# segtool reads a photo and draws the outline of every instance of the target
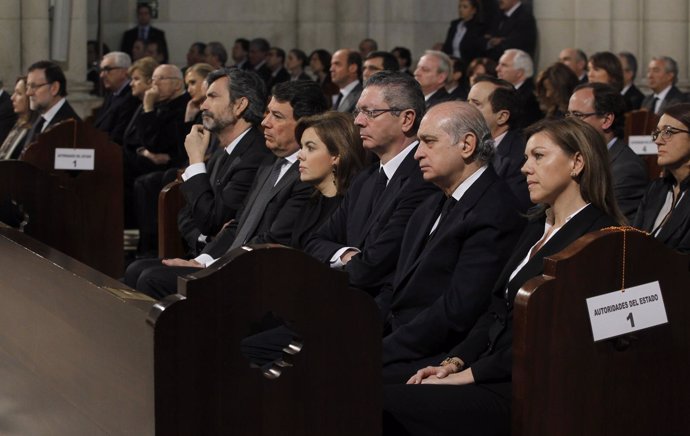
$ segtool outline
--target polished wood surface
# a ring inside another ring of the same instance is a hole
[[[515,303],[513,369],[513,436],[580,435],[594,436],[617,435],[687,435],[690,427],[690,373],[690,318],[687,311],[690,306],[690,257],[669,250],[653,238],[636,231],[601,231],[584,236],[558,255],[545,259],[545,274],[527,282],[518,294]],[[594,343],[585,298],[622,289],[623,262],[625,262],[625,288],[659,280],[669,323],[615,338]]]
[[[0,252],[3,260],[0,264],[0,392],[0,432],[3,436],[36,435],[46,436],[83,435],[154,435],[153,331],[146,323],[146,315],[153,302],[112,279],[23,234],[3,226],[0,230]]]
[[[163,435],[220,434],[247,435],[331,435],[381,435],[381,320],[373,299],[361,291],[348,288],[346,274],[332,270],[299,251],[279,246],[260,246],[250,252],[240,247],[205,271],[180,279],[178,288],[183,296],[172,296],[158,304],[151,317],[155,325],[155,360],[157,413],[165,413],[171,420],[159,416],[157,431]],[[279,378],[267,379],[259,369],[252,368],[240,351],[240,341],[253,333],[258,322],[269,312],[288,323],[300,336],[303,346],[301,351],[290,358],[294,366],[283,369]],[[193,378],[184,381],[179,374],[195,374]]]
[[[185,204],[185,200],[180,188],[182,182],[175,180],[164,187],[161,191],[158,198],[158,256],[161,258],[181,258],[185,256],[185,249],[183,241],[179,231],[177,218],[180,211]]]
[[[625,113],[624,138],[626,142],[631,135],[651,135],[651,132],[656,128],[659,118],[655,113],[645,110],[636,110]],[[646,164],[649,180],[657,179],[660,176],[662,169],[657,163],[657,154],[652,155],[646,155],[642,156]]]

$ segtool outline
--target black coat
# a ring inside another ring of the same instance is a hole
[[[680,183],[680,191],[685,194],[672,212],[670,217],[656,237],[660,241],[669,247],[684,253],[690,253],[690,200],[688,192],[690,185],[690,177]],[[654,230],[654,224],[665,201],[667,194],[672,188],[675,182],[672,176],[668,176],[652,181],[640,204],[634,223],[634,227],[650,232]]]
[[[536,22],[531,8],[523,2],[510,17],[506,17],[502,12],[494,28],[490,30],[491,36],[504,38],[503,42],[492,48],[487,51],[487,56],[497,61],[506,49],[520,49],[526,52],[533,58],[535,53],[537,34]]]
[[[643,93],[633,84],[623,95],[626,107],[626,111],[639,110],[645,97]]]
[[[200,234],[215,236],[221,229],[224,223],[234,219],[249,191],[261,163],[271,154],[266,147],[263,135],[257,128],[251,128],[228,155],[225,149],[221,149],[208,160],[207,172],[198,174],[188,179],[180,187],[186,201],[185,207],[179,212],[178,223],[183,235],[190,246],[194,247]]]
[[[641,199],[648,185],[648,180],[646,167],[644,162],[641,157],[635,154],[623,140],[619,139],[609,148],[609,159],[613,181],[614,195],[621,211],[625,215],[629,222],[633,221]]]
[[[410,219],[405,232],[393,283],[383,291],[391,293],[391,309],[387,318],[391,331],[383,340],[383,365],[396,362],[417,360],[447,352],[467,334],[481,314],[486,310],[491,298],[491,288],[517,242],[525,223],[519,212],[517,203],[506,185],[489,166],[464,194],[446,217],[441,221],[429,240],[429,234],[440,213],[446,196],[440,192],[431,196],[419,206]]]
[[[486,49],[486,42],[485,35],[487,31],[486,25],[475,18],[466,22],[465,21],[466,31],[460,43],[460,58],[464,60],[469,64],[473,59],[484,56]],[[454,52],[453,45],[453,41],[458,27],[462,21],[461,18],[451,21],[442,50],[442,51],[452,57]]]
[[[0,96],[0,144],[2,144],[16,122],[17,116],[14,112],[10,96],[5,90]]]
[[[45,132],[53,126],[65,120],[73,119],[81,121],[81,119],[71,106],[67,100],[64,103],[47,125],[42,128],[42,131]],[[19,157],[28,146],[37,139],[36,137],[42,132],[38,131],[40,118],[39,116],[33,124],[31,129],[27,135],[22,147],[17,147],[12,157],[13,159]]]
[[[405,158],[389,182],[374,209],[371,203],[380,163],[374,163],[356,177],[336,212],[315,233],[308,241],[305,251],[325,263],[329,263],[334,254],[343,247],[357,247],[361,252],[353,257],[345,267],[345,271],[349,273],[349,284],[377,295],[382,287],[392,279],[405,229],[410,217],[418,205],[431,194],[439,190],[435,186],[423,180],[420,168],[414,157],[415,146]]]
[[[109,134],[110,138],[118,144],[122,145],[126,129],[133,115],[140,103],[140,100],[132,95],[131,91],[131,87],[128,83],[123,90],[118,95],[108,94],[105,99],[94,122],[94,127]]]
[[[668,107],[673,105],[677,103],[682,103],[687,102],[687,96],[675,86],[672,86],[664,99],[661,104],[658,111],[655,113],[660,114]],[[654,110],[653,104],[654,96],[652,93],[644,98],[641,107],[642,109],[646,109],[653,112]]]
[[[506,135],[496,149],[493,159],[493,167],[500,178],[504,180],[518,201],[519,207],[522,212],[526,212],[533,205],[530,199],[525,176],[522,174],[521,169],[524,163],[525,141],[522,132],[518,130],[509,130]]]
[[[150,25],[149,29],[147,42],[152,41],[158,42],[159,50],[164,58],[164,64],[169,60],[169,56],[165,34],[165,32]],[[124,32],[121,43],[121,51],[122,51],[132,56],[132,48],[139,35],[139,29],[138,26]]]

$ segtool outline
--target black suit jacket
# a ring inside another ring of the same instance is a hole
[[[384,284],[391,280],[394,272],[405,228],[410,217],[418,205],[429,195],[439,190],[435,186],[424,181],[418,164],[414,159],[415,146],[405,158],[391,179],[372,212],[372,197],[376,179],[380,164],[376,163],[371,165],[356,177],[336,212],[315,233],[308,242],[305,251],[325,263],[329,263],[334,254],[343,247],[355,247],[362,251],[351,259],[345,267],[351,285],[377,295]]]
[[[148,34],[148,38],[146,42],[151,41],[157,41],[160,51],[163,55],[164,59],[164,63],[167,63],[169,57],[165,32],[150,25]],[[134,43],[138,38],[139,32],[138,26],[124,32],[121,43],[121,51],[127,53],[132,57],[132,47]]]
[[[687,101],[687,98],[685,94],[679,90],[676,86],[672,86],[671,88],[662,102],[659,107],[659,110],[655,113],[660,114],[668,107],[674,104],[679,103],[683,103]],[[653,103],[654,95],[652,94],[645,97],[642,103],[641,109],[646,109],[653,112],[654,110]]]
[[[517,93],[521,110],[521,116],[517,127],[525,128],[537,121],[541,120],[544,115],[542,113],[535,95],[535,87],[532,78],[528,78],[517,90]]]
[[[125,88],[116,96],[111,93],[106,96],[104,103],[99,112],[93,126],[109,134],[110,138],[115,142],[122,145],[126,129],[133,115],[140,103],[140,100],[132,95],[131,91],[131,87],[128,83]]]
[[[271,75],[267,83],[267,88],[270,92],[275,85],[279,83],[285,82],[290,80],[290,75],[288,71],[282,66],[275,76]]]
[[[182,233],[190,246],[194,247],[200,234],[214,237],[221,229],[223,224],[235,218],[238,211],[247,195],[261,163],[269,157],[270,151],[266,148],[263,134],[256,128],[252,127],[239,142],[235,147],[230,155],[222,148],[209,159],[207,172],[195,175],[187,180],[180,187],[186,201],[186,205],[180,212],[178,219],[180,229],[192,223],[193,230],[184,230]],[[215,175],[214,181],[210,178]]]
[[[505,50],[511,48],[520,49],[526,52],[534,59],[537,35],[537,30],[535,18],[530,7],[523,3],[510,17],[506,17],[505,14],[501,13],[499,19],[496,23],[494,28],[490,30],[491,36],[504,38],[503,42],[488,50],[487,55],[497,61]]]
[[[289,245],[293,229],[300,211],[307,201],[314,190],[312,186],[300,180],[297,160],[271,190],[271,198],[262,212],[261,219],[251,231],[246,241],[238,241],[243,244],[274,243]],[[242,207],[236,214],[239,218],[235,220],[204,248],[203,253],[208,254],[214,258],[218,258],[225,254],[231,247],[238,232],[246,222],[252,208],[263,186],[270,175],[276,156],[270,155],[259,168],[249,193]]]
[[[626,111],[639,110],[645,97],[643,93],[633,84],[623,95],[626,107]]]
[[[487,29],[484,23],[479,22],[476,18],[465,22],[466,31],[460,43],[460,57],[469,64],[473,59],[484,56],[486,48],[486,43],[485,36]],[[442,51],[450,56],[453,56],[453,42],[458,26],[462,21],[461,18],[451,21],[442,50]]]
[[[441,87],[432,94],[425,102],[427,110],[428,109],[437,104],[445,101],[449,100],[450,97],[447,91],[444,87]]]
[[[614,195],[621,211],[625,215],[629,222],[633,222],[639,203],[643,196],[648,185],[648,178],[645,164],[641,157],[635,154],[622,139],[618,139],[609,150],[609,159],[613,181]]]
[[[0,96],[0,144],[2,144],[16,122],[17,118],[12,105],[10,95],[4,90]]]
[[[684,253],[690,253],[690,200],[688,192],[690,185],[690,178],[680,182],[681,193],[686,193],[672,212],[670,217],[656,237],[660,241],[669,247]],[[652,181],[640,204],[634,223],[635,227],[651,233],[654,229],[654,224],[665,201],[667,194],[676,182],[671,175]]]
[[[45,132],[56,124],[69,119],[73,119],[81,121],[81,119],[66,99],[64,103],[47,125],[43,128],[43,132]],[[39,118],[37,118],[28,134],[27,135],[22,147],[17,147],[14,154],[22,153],[32,143],[41,132],[37,131]],[[15,158],[18,156],[14,156],[11,158]]]
[[[187,104],[190,98],[186,92],[172,100],[156,104],[154,109],[150,112],[141,112],[136,120],[137,125],[136,129],[138,133],[140,144],[152,153],[166,153],[171,156],[170,167],[180,167],[186,159],[186,153],[184,149],[184,140],[188,132],[185,128],[184,118]]]
[[[338,107],[334,107],[334,109],[340,112],[351,113],[353,112],[355,108],[363,89],[362,82],[358,83],[346,97],[342,99]]]
[[[544,258],[558,253],[584,234],[617,224],[614,220],[590,204],[565,224],[519,271],[511,281],[509,277],[526,256],[533,245],[544,235],[544,218],[535,220],[528,224],[519,241],[513,254],[500,275],[493,289],[492,303],[487,312],[476,323],[464,341],[449,352],[449,356],[456,356],[462,359],[467,366],[471,367],[475,382],[478,384],[510,381],[512,368],[513,302],[518,291],[527,280],[543,273]]]
[[[496,149],[493,159],[493,166],[498,176],[504,180],[518,201],[520,211],[525,212],[533,205],[530,198],[525,176],[521,173],[521,169],[524,163],[525,141],[522,132],[518,130],[509,130],[506,135]]]
[[[391,310],[387,318],[392,332],[383,339],[383,365],[396,362],[417,360],[447,352],[466,335],[490,302],[492,285],[511,253],[524,226],[524,220],[519,214],[517,202],[504,183],[489,166],[472,185],[435,230],[433,236],[427,241],[433,225],[437,219],[446,196],[440,192],[431,196],[418,207],[407,224],[393,283],[384,292],[392,291]]]

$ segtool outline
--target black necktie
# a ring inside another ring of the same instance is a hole
[[[659,98],[655,95],[652,101],[651,111],[655,113],[657,113],[656,107],[657,103],[659,100]]]
[[[238,230],[235,238],[230,248],[231,250],[241,246],[253,236],[256,228],[264,213],[266,206],[272,197],[272,193],[283,165],[289,162],[284,158],[278,158],[274,163],[270,174],[261,188],[254,201],[251,205],[246,219],[242,222],[238,223]]]
[[[333,108],[333,109],[337,111],[342,100],[344,96],[342,92],[340,92],[337,99],[335,104]]]
[[[222,170],[226,164],[229,159],[230,155],[228,154],[226,150],[221,151],[222,155],[218,157],[212,170],[210,179],[211,183],[217,185],[221,182],[220,178],[222,175]]]
[[[382,167],[380,168],[375,183],[372,193],[372,209],[378,204],[379,200],[387,185],[388,179],[386,174]]]

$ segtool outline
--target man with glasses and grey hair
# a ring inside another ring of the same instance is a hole
[[[416,133],[421,119],[425,111],[424,96],[418,83],[410,76],[402,72],[382,71],[369,78],[356,105],[354,122],[359,128],[364,148],[374,153],[381,160],[361,172],[353,182],[338,209],[307,242],[305,251],[333,268],[341,269],[349,273],[350,284],[377,296],[385,283],[392,279],[405,227],[415,208],[426,198],[437,190],[433,185],[423,180],[419,166],[413,157],[418,145]]]
[[[94,122],[94,127],[107,133],[114,142],[122,145],[124,133],[130,121],[140,102],[137,98],[132,95],[128,70],[131,65],[131,60],[129,54],[122,52],[111,52],[104,55],[100,64],[99,75],[104,88],[108,92]]]
[[[653,93],[645,98],[641,107],[657,114],[662,113],[665,108],[674,104],[686,102],[686,96],[676,86],[678,79],[678,66],[675,60],[667,56],[653,57],[648,66],[647,75],[648,84]]]
[[[623,135],[625,104],[622,96],[612,87],[606,84],[598,83],[587,83],[576,88],[569,101],[567,116],[579,118],[594,127],[602,136],[607,144],[609,152],[609,159],[613,181],[614,195],[621,211],[631,223],[634,218],[640,201],[646,189],[648,182],[646,168],[643,160],[632,151],[623,139]]]
[[[428,197],[410,218],[404,236],[394,278],[382,292],[383,299],[390,300],[390,311],[386,313],[383,344],[384,383],[404,383],[420,367],[439,364],[458,340],[462,340],[489,304],[493,282],[510,256],[525,223],[518,202],[507,185],[496,173],[491,164],[494,150],[491,132],[479,110],[464,102],[445,102],[432,107],[422,120],[418,134],[420,143],[415,154],[425,180],[436,185],[442,191]]]

